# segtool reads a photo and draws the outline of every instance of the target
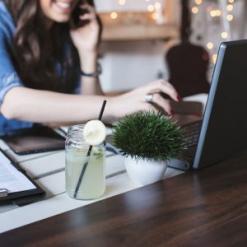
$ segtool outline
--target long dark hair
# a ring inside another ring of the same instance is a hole
[[[73,45],[69,33],[69,23],[61,24],[54,24],[49,31],[44,20],[45,17],[40,8],[38,0],[3,0],[12,15],[16,25],[16,31],[14,36],[13,47],[10,51],[18,73],[26,86],[31,88],[61,92],[72,93],[78,80],[79,63],[79,59],[77,51]]]

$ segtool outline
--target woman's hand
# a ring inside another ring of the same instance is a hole
[[[96,13],[94,7],[88,4],[82,4],[78,6],[82,12],[82,13],[79,17],[79,23],[78,27],[74,27],[71,31],[71,37],[74,44],[77,49],[79,54],[82,55],[85,53],[95,52],[97,49],[98,44],[100,36],[101,28],[100,22]],[[80,24],[81,21],[81,26]]]
[[[127,114],[130,114],[139,111],[147,111],[151,110],[158,111],[163,111],[169,115],[174,115],[170,104],[170,100],[163,98],[162,94],[169,96],[172,100],[176,101],[180,101],[180,97],[174,87],[169,83],[163,80],[159,80],[148,84],[148,85],[141,87],[120,96],[114,97],[110,99],[110,106],[112,109],[112,113],[114,117],[119,118],[123,117]]]

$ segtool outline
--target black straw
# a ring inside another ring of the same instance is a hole
[[[79,178],[75,191],[74,196],[74,198],[76,198],[80,187],[81,185],[82,180],[85,174],[89,161],[90,155],[91,155],[92,147],[93,147],[91,144],[90,146],[87,153],[88,160],[84,165]],[[102,105],[101,110],[99,115],[98,120],[101,120],[102,119],[105,108],[107,102],[105,99]]]
[[[102,105],[101,110],[99,115],[98,120],[102,120],[103,114],[105,110],[105,107],[107,102],[105,99]]]

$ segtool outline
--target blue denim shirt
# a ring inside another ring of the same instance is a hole
[[[2,104],[4,97],[9,90],[15,87],[22,87],[23,84],[16,71],[9,54],[8,50],[11,49],[12,44],[13,40],[13,36],[15,31],[15,27],[14,22],[10,14],[6,8],[3,2],[0,2],[0,104]],[[32,127],[33,124],[29,122],[26,122],[6,119],[3,115],[0,114],[0,135],[3,135],[8,132],[18,129],[23,128],[27,128]]]

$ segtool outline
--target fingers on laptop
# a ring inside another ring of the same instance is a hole
[[[158,93],[162,93],[167,95],[173,99],[175,101],[180,101],[181,98],[180,97],[178,93],[174,87],[168,82],[164,80],[159,80],[154,82],[150,84],[149,83],[150,93],[153,94]]]

